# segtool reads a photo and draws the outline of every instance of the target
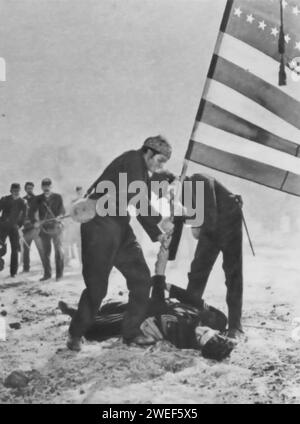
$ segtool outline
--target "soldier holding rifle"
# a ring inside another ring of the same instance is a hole
[[[44,270],[44,274],[40,280],[41,281],[45,281],[51,278],[52,274],[50,259],[51,251],[51,244],[53,244],[55,254],[56,276],[56,281],[61,280],[63,276],[64,264],[64,254],[62,245],[63,225],[59,220],[65,213],[62,196],[59,194],[52,192],[52,181],[48,178],[44,178],[41,183],[41,186],[43,193],[36,197],[36,205],[35,218],[37,219],[40,230],[41,245],[39,247],[40,254]]]

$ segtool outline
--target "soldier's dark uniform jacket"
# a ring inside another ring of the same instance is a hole
[[[195,174],[186,180],[192,181],[193,187],[193,196],[195,193],[195,185],[196,181],[204,181],[204,221],[200,231],[197,246],[189,275],[189,281],[187,290],[195,295],[195,298],[202,298],[210,273],[219,253],[223,252],[223,267],[225,274],[227,290],[227,294],[226,299],[228,307],[228,312],[229,328],[237,329],[241,329],[242,302],[243,288],[242,245],[242,214],[241,209],[235,195],[214,178],[201,174]],[[195,199],[193,201],[195,207]]]
[[[37,220],[35,216],[36,206],[36,196],[33,194],[30,195],[28,194],[23,197],[26,204],[26,215],[23,228],[24,239],[23,248],[23,271],[29,272],[30,268],[30,247],[33,240],[37,243],[37,238],[38,234],[36,229],[34,229],[34,224]],[[38,243],[36,248],[39,248]]]
[[[81,225],[83,276],[87,288],[83,292],[79,304],[78,310],[72,320],[69,331],[73,337],[81,337],[93,321],[101,303],[107,292],[108,278],[113,265],[125,276],[130,294],[128,308],[123,323],[123,339],[130,340],[140,333],[139,327],[145,317],[151,284],[150,272],[145,260],[141,249],[129,224],[130,215],[122,216],[108,216],[102,217],[97,215],[94,219]],[[126,173],[127,179],[125,190],[132,181],[141,181],[149,185],[149,177],[147,167],[141,150],[131,150],[116,158],[103,172],[100,181],[109,181],[115,184],[116,190],[116,196],[117,212],[119,208],[119,193],[122,188],[119,184],[119,173]],[[139,221],[152,240],[156,241],[161,232],[156,224],[160,221],[160,217],[144,216],[138,216]],[[134,194],[128,193],[127,204]],[[100,193],[94,193],[91,197],[101,197]]]
[[[24,231],[28,230],[33,228],[33,225],[36,221],[35,214],[36,208],[37,210],[36,203],[36,198],[38,197],[33,194],[29,195],[28,194],[23,197],[23,198],[26,204],[26,214],[24,226]]]
[[[10,242],[11,246],[11,252],[10,273],[12,277],[17,273],[18,267],[18,253],[20,249],[18,229],[23,225],[26,213],[26,204],[22,198],[15,199],[10,195],[0,198],[0,211],[2,214],[0,220],[0,236],[1,244],[4,244],[7,237],[9,237]]]
[[[51,242],[53,242],[55,255],[56,278],[60,278],[63,276],[64,264],[64,253],[62,243],[62,228],[61,224],[55,221],[51,221],[42,224],[40,232],[41,245],[38,247],[44,270],[44,278],[50,278],[52,273],[50,260],[51,250]],[[63,204],[63,200],[61,195],[57,193],[51,193],[49,197],[48,197],[43,194],[36,196],[35,203],[35,207],[41,221],[46,220],[66,214],[65,213],[65,209]]]
[[[61,195],[57,193],[51,193],[49,197],[47,197],[43,194],[36,196],[35,201],[35,210],[38,210],[39,214],[39,219],[42,220],[60,216],[65,214],[65,209],[63,204],[63,200]]]
[[[115,185],[117,194],[116,199],[116,209],[118,218],[123,218],[123,223],[124,225],[128,224],[130,220],[130,216],[128,212],[125,217],[119,216],[120,205],[119,202],[119,193],[124,188],[127,192],[127,207],[132,197],[137,193],[128,193],[128,187],[132,182],[137,181],[143,182],[147,185],[148,189],[146,194],[148,202],[148,216],[137,215],[137,219],[149,236],[152,241],[156,241],[161,232],[157,225],[162,217],[159,215],[155,217],[150,202],[150,184],[151,180],[143,158],[141,150],[132,150],[125,153],[115,159],[104,171],[99,181],[110,181]],[[119,174],[125,173],[127,177],[127,184],[121,188],[119,184]],[[98,198],[102,196],[102,193],[95,193],[89,197]]]
[[[0,202],[0,212],[2,211],[1,219],[1,223],[8,226],[12,226],[17,225],[19,228],[23,225],[25,217],[26,211],[26,204],[22,198],[13,199],[12,195],[1,197]]]

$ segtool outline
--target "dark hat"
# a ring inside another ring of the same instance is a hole
[[[52,182],[50,178],[44,178],[41,183],[42,186],[48,186],[52,184]]]
[[[34,183],[30,181],[27,181],[25,184],[24,188],[25,186],[25,188],[30,185],[30,186],[34,187]]]
[[[13,190],[20,190],[20,188],[21,188],[19,183],[12,183],[10,189]]]
[[[152,149],[158,153],[162,154],[168,159],[170,159],[172,151],[172,149],[170,143],[163,137],[159,135],[158,136],[152,137],[147,138],[144,142],[143,147]]]

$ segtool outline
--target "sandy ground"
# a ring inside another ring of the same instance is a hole
[[[268,240],[256,244],[257,256],[253,259],[245,243],[245,293],[244,322],[247,340],[239,344],[229,359],[221,363],[203,359],[197,351],[177,349],[164,342],[150,348],[126,347],[117,338],[101,343],[85,343],[83,351],[78,354],[68,351],[65,346],[66,337],[69,320],[57,308],[57,302],[61,299],[76,304],[83,286],[79,267],[67,267],[65,279],[59,283],[52,281],[45,283],[38,282],[41,272],[37,262],[30,274],[21,274],[14,279],[7,278],[7,269],[0,274],[0,311],[6,310],[7,340],[0,342],[0,403],[9,403],[203,403],[300,403],[300,340],[294,327],[293,320],[300,316],[299,249],[285,237],[273,237],[272,241]],[[176,263],[169,265],[168,280],[185,285],[190,256],[195,245],[189,238],[185,238]],[[207,301],[226,311],[224,300],[225,292],[220,259],[211,277],[207,291]],[[2,382],[12,370],[25,370],[30,377],[30,382],[26,388],[18,390],[5,388]],[[126,298],[126,284],[115,270],[111,276],[109,298]],[[153,266],[157,246],[148,244],[146,248],[149,263]],[[20,322],[22,327],[17,330],[9,328],[9,323]]]

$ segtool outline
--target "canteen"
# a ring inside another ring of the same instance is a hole
[[[82,198],[84,199],[80,199],[73,203],[71,207],[70,214],[72,218],[75,222],[81,223],[85,223],[93,219],[96,215],[96,200],[88,198]]]

